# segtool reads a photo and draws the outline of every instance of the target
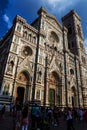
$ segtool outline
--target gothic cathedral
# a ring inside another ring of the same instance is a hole
[[[40,101],[40,105],[52,106],[56,105],[59,107],[87,107],[87,58],[84,44],[84,40],[81,23],[81,20],[77,13],[73,9],[66,15],[62,19],[62,26],[58,21],[55,16],[48,13],[45,9],[41,7],[38,12],[38,16],[32,24],[28,24],[26,20],[19,16],[18,15],[14,18],[12,27],[10,29],[6,34],[0,41],[0,103],[3,101],[8,104],[13,100],[19,99],[21,103],[28,101],[35,100]]]

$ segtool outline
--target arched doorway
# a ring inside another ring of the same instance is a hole
[[[17,100],[21,101],[19,102],[22,103],[24,99],[24,95],[25,89],[22,87],[18,87],[17,90]]]
[[[16,93],[17,92],[16,94],[16,98],[19,98],[21,103],[26,100],[27,101],[29,101],[30,97],[30,81],[31,83],[30,78],[31,80],[29,73],[27,71],[23,71],[18,74],[18,79],[17,83],[18,83],[17,89]]]
[[[50,106],[54,106],[55,104],[55,89],[50,88],[49,91],[49,102]]]
[[[72,107],[76,107],[77,103],[76,105],[76,91],[74,86],[72,86],[71,90],[72,94],[70,95],[72,95],[71,99],[71,103]]]
[[[49,88],[49,104],[52,106],[56,105],[57,106],[61,106],[62,104],[62,92],[61,79],[57,73],[58,72],[53,71],[53,73],[52,71],[50,75]]]

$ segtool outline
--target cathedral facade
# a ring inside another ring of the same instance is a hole
[[[16,16],[14,20],[13,19],[13,24],[10,30],[6,34],[0,41],[0,101],[4,100],[5,102],[9,99],[14,100],[19,99],[21,103],[25,101],[29,101],[34,100],[40,101],[41,105],[53,106],[56,105],[59,107],[67,107],[65,106],[74,107],[87,107],[87,58],[85,50],[83,33],[82,31],[81,20],[77,13],[73,9],[66,15],[62,19],[62,26],[58,21],[55,16],[48,13],[44,8],[40,8],[38,12],[38,16],[32,24],[28,24],[26,20],[19,16]]]

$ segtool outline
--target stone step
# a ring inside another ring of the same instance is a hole
[[[10,96],[0,95],[0,104],[10,104],[12,100],[12,96]]]

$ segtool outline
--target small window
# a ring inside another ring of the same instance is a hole
[[[42,65],[43,59],[41,55],[39,57],[39,63],[41,63]]]
[[[28,34],[28,39],[31,43],[31,34]]]
[[[70,34],[72,34],[72,29],[71,25],[68,25],[68,34],[72,35]]]
[[[11,60],[10,63],[13,69],[14,64],[13,60],[12,62]]]
[[[70,43],[68,43],[68,47],[70,50]]]
[[[83,51],[84,48],[83,45],[84,44],[80,42],[80,47]]]
[[[42,22],[42,29],[44,29],[44,19]]]
[[[14,35],[14,42],[17,43],[19,42],[19,37],[16,35]]]
[[[54,50],[57,51],[57,47],[54,47]]]
[[[33,43],[36,43],[36,37],[33,37]]]
[[[20,32],[21,32],[21,26],[19,24],[17,27],[17,31]]]
[[[82,56],[82,61],[85,65],[86,61],[85,58],[86,57]]]
[[[74,70],[72,69],[70,69],[70,74],[73,75],[74,75]]]
[[[72,48],[74,48],[74,42],[72,42],[71,45]]]
[[[79,36],[82,37],[81,29],[79,25],[77,25],[78,33]]]
[[[27,31],[26,31],[23,33],[23,37],[26,38],[27,38]]]
[[[15,52],[17,51],[17,44],[13,44],[12,51]]]

